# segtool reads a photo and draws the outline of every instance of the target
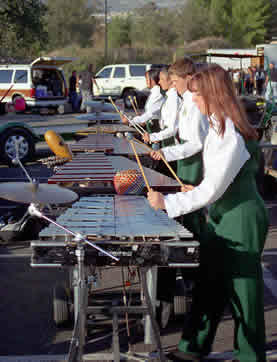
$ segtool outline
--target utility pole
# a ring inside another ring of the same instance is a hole
[[[107,65],[108,59],[108,22],[107,15],[108,11],[107,6],[107,0],[105,0],[105,61]]]

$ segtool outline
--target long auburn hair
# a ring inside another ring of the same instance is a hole
[[[257,139],[258,137],[257,133],[249,122],[243,106],[236,94],[231,78],[227,71],[217,64],[209,64],[201,70],[194,74],[188,85],[188,89],[192,92],[197,91],[203,98],[205,106],[205,110],[211,126],[212,124],[210,116],[213,112],[220,124],[219,129],[219,134],[223,136],[225,131],[225,119],[230,118],[233,122],[235,126],[246,140],[251,139]],[[211,104],[212,106],[212,112],[211,109]]]

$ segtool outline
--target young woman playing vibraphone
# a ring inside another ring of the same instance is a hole
[[[234,343],[234,356],[242,362],[265,362],[265,334],[263,294],[264,290],[261,263],[261,257],[268,230],[268,216],[264,203],[257,190],[255,176],[258,169],[260,150],[257,143],[257,132],[252,128],[236,95],[228,73],[218,65],[211,65],[194,75],[189,84],[189,88],[193,93],[193,99],[203,114],[207,114],[209,121],[209,132],[205,142],[203,153],[204,177],[201,183],[195,187],[183,187],[182,192],[165,196],[152,190],[147,194],[150,205],[156,209],[165,209],[171,218],[208,206],[208,220],[200,239],[200,248],[201,256],[199,272],[194,291],[191,311],[176,352],[170,358],[197,360],[206,355],[211,351],[217,328],[226,306],[230,304],[235,324]]]
[[[165,99],[161,92],[159,84],[159,75],[160,69],[151,69],[145,73],[145,77],[147,86],[150,90],[150,93],[145,104],[144,113],[140,115],[135,116],[132,120],[132,122],[138,124],[147,126],[147,130],[151,132],[154,131],[151,126],[151,121],[155,119],[160,119],[160,113],[162,105]],[[128,119],[122,116],[122,122],[126,124],[130,124],[129,123]]]
[[[174,135],[175,137],[178,127],[178,113],[181,101],[181,99],[178,94],[176,90],[173,86],[168,71],[170,66],[166,66],[161,69],[159,76],[159,83],[162,90],[166,92],[165,96],[165,100],[161,108],[161,116],[159,120],[159,131],[151,133],[145,132],[142,140],[146,143],[160,143],[161,147],[166,147],[171,145],[175,145],[176,141]],[[172,177],[172,175],[168,168],[164,163],[165,162],[160,161],[156,169],[157,171]],[[176,161],[170,165],[172,169],[176,172]]]
[[[198,185],[202,180],[203,175],[202,160],[202,152],[205,138],[208,132],[208,122],[206,117],[202,115],[195,103],[192,100],[192,93],[188,90],[187,85],[192,76],[196,70],[194,62],[189,58],[184,58],[176,61],[169,69],[169,74],[173,85],[182,99],[178,114],[178,129],[175,137],[178,144],[162,148],[159,152],[153,151],[150,155],[155,159],[161,160],[160,152],[162,152],[166,160],[169,162],[177,160],[177,175],[185,184]],[[197,237],[200,233],[201,225],[204,221],[203,212],[192,213],[184,218],[184,226],[188,229]]]
[[[162,147],[170,146],[175,144],[175,140],[174,137],[177,131],[178,123],[178,112],[180,104],[180,98],[175,88],[172,84],[169,74],[169,66],[162,68],[159,74],[159,83],[162,90],[166,92],[165,96],[165,100],[161,108],[161,116],[159,120],[159,125],[160,131],[151,133],[146,132],[143,137],[144,142],[149,143],[160,142],[161,140]]]
[[[178,136],[176,141],[176,145],[162,148],[159,152],[152,151],[151,155],[154,159],[161,160],[160,151],[168,162],[177,160],[177,176],[186,184],[198,185],[201,181],[203,176],[202,161],[202,151],[205,139],[208,129],[208,123],[207,118],[202,115],[196,105],[192,101],[192,94],[187,88],[188,81],[195,72],[195,63],[189,58],[183,58],[175,62],[169,69],[170,77],[174,86],[182,99],[178,114]],[[176,279],[176,271],[172,268],[166,269],[161,267],[158,274],[157,297],[161,302],[161,307],[158,311],[160,314],[160,323],[162,327],[166,326],[172,310],[175,291]],[[202,226],[205,222],[205,217],[202,209],[186,215],[180,221],[187,229],[193,233],[195,238],[198,239],[201,231]],[[191,279],[187,271],[184,276],[185,279]]]

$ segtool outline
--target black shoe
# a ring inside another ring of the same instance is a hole
[[[161,328],[166,328],[166,327],[168,324],[170,318],[172,314],[173,308],[173,303],[169,303],[169,302],[162,301],[161,304],[161,315],[160,320],[161,318],[160,325],[161,323]]]
[[[200,358],[198,357],[193,357],[193,355],[182,352],[178,350],[176,350],[171,352],[167,354],[166,353],[166,357],[169,361],[176,362],[186,361],[189,362],[199,362],[200,360]]]

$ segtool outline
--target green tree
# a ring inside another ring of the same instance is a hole
[[[114,48],[118,48],[124,46],[131,46],[131,19],[132,18],[128,17],[116,16],[118,17],[113,17],[108,27],[108,40],[110,47]]]
[[[16,55],[23,56],[36,54],[45,48],[48,40],[48,35],[45,29],[44,16],[48,8],[39,0],[2,0],[0,4],[0,24],[1,33],[0,37],[1,41],[1,52],[7,55]]]
[[[230,0],[212,0],[210,1],[209,10],[209,25],[211,34],[215,36],[226,37],[228,37],[231,28],[232,10],[232,1]]]
[[[266,23],[270,17],[270,4],[269,0],[242,0],[232,0],[232,30],[231,37],[232,43],[238,46],[252,46],[257,44],[263,42],[266,34]]]
[[[74,0],[52,0],[48,2],[48,11],[46,15],[46,21],[48,25],[48,29],[50,41],[50,48],[63,47],[73,43],[79,44],[82,47],[88,47],[92,45],[92,36],[95,30],[97,22],[94,16],[93,16],[96,11],[96,5],[89,5],[87,0],[80,0],[77,2]]]
[[[177,35],[177,30],[175,22],[176,18],[176,13],[169,9],[163,8],[159,9],[154,2],[151,2],[136,11],[137,16],[134,19],[132,26],[132,44],[136,44],[143,47],[147,48],[151,48],[167,46],[173,45],[176,43]]]
[[[270,0],[270,9],[269,13],[270,15],[265,25],[266,27],[266,33],[265,38],[270,41],[274,36],[276,39],[277,35],[277,25],[276,21],[277,15],[277,0]]]
[[[181,7],[178,13],[178,17],[176,21],[177,29],[179,36],[179,42],[190,42],[210,35],[209,12],[210,0],[188,0],[183,7]]]
[[[188,42],[209,36],[222,37],[226,39],[236,47],[245,47],[252,46],[259,42],[263,42],[266,34],[266,26],[267,22],[270,17],[270,0],[188,0],[181,11],[179,24],[180,34],[184,34],[184,40]]]

